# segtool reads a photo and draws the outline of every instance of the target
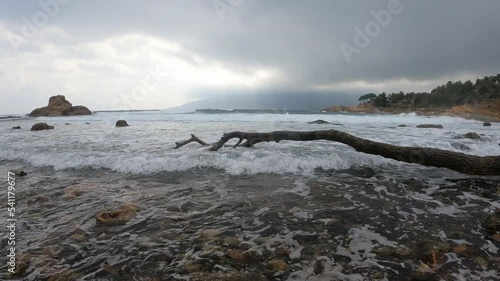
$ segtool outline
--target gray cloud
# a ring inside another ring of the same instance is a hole
[[[427,1],[400,0],[403,11],[393,16],[388,26],[381,28],[380,32],[361,53],[352,55],[352,61],[348,64],[338,45],[344,42],[354,45],[355,27],[363,29],[368,22],[374,20],[370,12],[385,9],[391,0],[363,1],[314,1],[284,0],[260,1],[242,0],[240,4],[224,14],[224,20],[220,20],[212,1],[117,1],[84,1],[74,0],[60,7],[60,12],[50,20],[47,28],[59,28],[72,38],[66,39],[56,33],[46,34],[20,47],[21,59],[27,53],[46,49],[45,43],[64,49],[68,58],[83,60],[92,55],[72,48],[76,45],[102,41],[112,37],[134,33],[142,34],[179,44],[184,50],[173,55],[197,67],[196,55],[223,64],[232,71],[251,74],[255,69],[272,67],[282,74],[274,83],[264,85],[267,92],[272,87],[293,91],[316,91],[318,85],[325,85],[333,91],[358,92],[355,81],[364,81],[366,85],[377,84],[376,90],[430,90],[429,85],[440,84],[449,80],[470,78],[499,73],[500,19],[497,14],[500,9],[500,2],[493,0],[470,1],[462,0]],[[0,2],[0,20],[7,29],[18,34],[22,33],[23,17],[30,19],[40,8],[37,2],[8,0]],[[87,72],[94,69],[112,76],[117,75],[112,65],[89,66],[82,62],[81,69]],[[9,47],[5,39],[0,39],[0,49],[5,50]],[[0,71],[9,73],[9,65],[2,64]],[[196,87],[196,97],[204,90]],[[79,88],[73,88],[74,93],[79,93]],[[215,89],[206,89],[212,93]]]

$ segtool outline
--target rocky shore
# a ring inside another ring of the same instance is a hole
[[[367,113],[384,114],[416,113],[417,115],[432,116],[447,116],[460,117],[468,119],[473,119],[488,122],[500,122],[500,99],[495,102],[489,103],[462,105],[460,106],[448,107],[410,108],[376,107],[368,103],[351,106],[332,106],[322,109],[322,111],[331,112]]]

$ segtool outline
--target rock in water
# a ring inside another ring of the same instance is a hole
[[[124,120],[118,120],[116,123],[116,127],[124,127],[129,126],[127,122]]]
[[[457,149],[464,151],[470,151],[471,149],[470,147],[464,144],[454,142],[450,144],[452,145],[451,146]]]
[[[12,127],[12,129],[21,129],[21,127],[19,126],[14,126],[16,127]]]
[[[54,129],[54,126],[50,126],[46,123],[37,123],[32,126],[31,131],[36,131],[45,130]]]
[[[500,210],[497,210],[496,212],[492,214],[487,217],[484,223],[484,227],[489,230],[492,231],[500,231]]]
[[[97,215],[96,220],[97,224],[108,225],[117,225],[124,224],[132,219],[135,215],[138,210],[139,212],[139,207],[134,204],[123,204],[119,209],[107,212],[102,212]]]
[[[15,171],[10,171],[16,176],[22,177],[27,175],[27,173],[22,170],[13,170]]]
[[[492,124],[488,122],[486,122],[482,124],[484,125],[482,126],[489,126],[487,127],[492,126]]]
[[[466,134],[465,133],[464,138],[475,140],[480,140],[482,139],[481,136],[480,137],[477,133],[473,132],[470,132]]]
[[[35,109],[29,115],[30,117],[49,116],[63,116],[84,115],[92,115],[92,113],[87,107],[83,106],[74,106],[68,101],[66,99],[64,95],[59,95],[55,96],[52,96],[49,100],[48,106]]]
[[[308,124],[329,124],[331,123],[324,120],[318,119],[320,120],[311,121],[313,122],[308,122]]]
[[[420,124],[422,125],[418,125],[417,128],[432,128],[443,129],[443,126],[442,125],[428,124]]]

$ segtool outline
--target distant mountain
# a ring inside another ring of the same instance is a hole
[[[232,95],[228,94],[215,95],[209,98],[188,103],[178,107],[175,109],[260,109],[283,110],[320,110],[328,105],[335,104],[347,106],[357,104],[358,95],[354,94],[341,94],[335,93],[323,94],[313,93],[309,94],[305,93],[291,93],[287,94],[283,93],[274,94],[247,94],[249,95],[236,94]]]

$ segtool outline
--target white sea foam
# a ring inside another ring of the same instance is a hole
[[[464,143],[472,149],[469,153],[479,155],[500,155],[500,130],[483,127],[481,122],[450,117],[424,117],[413,114],[389,115],[352,115],[340,114],[334,115],[276,114],[184,114],[157,111],[151,112],[102,113],[91,116],[43,118],[0,122],[0,160],[21,160],[35,166],[49,166],[55,169],[105,168],[120,172],[149,174],[164,171],[182,171],[194,168],[216,168],[234,174],[279,173],[298,173],[311,174],[317,166],[326,169],[345,169],[354,164],[383,168],[387,165],[408,165],[406,170],[417,169],[417,165],[404,164],[380,157],[356,152],[347,146],[326,141],[301,142],[262,143],[251,149],[239,148],[223,148],[217,152],[209,152],[195,143],[177,150],[172,149],[176,141],[187,139],[192,132],[207,142],[214,142],[225,132],[237,130],[255,131],[338,129],[372,140],[401,145],[431,147],[460,151],[450,146],[451,141]],[[487,141],[457,140],[453,138],[471,130],[483,135]],[[30,126],[37,122],[47,122],[56,126],[55,130],[39,132],[29,132]],[[397,128],[398,123],[412,126],[424,123],[442,124],[446,129],[435,129]],[[311,125],[306,122],[321,119],[345,125]],[[114,121],[125,118],[131,126],[126,128],[114,128]],[[22,130],[11,130],[10,127],[21,125]]]

